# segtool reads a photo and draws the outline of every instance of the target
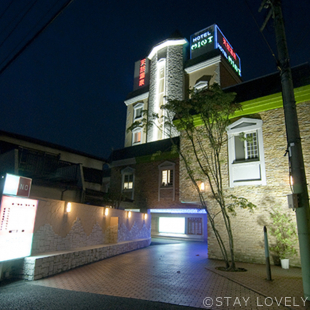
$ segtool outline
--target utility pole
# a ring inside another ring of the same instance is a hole
[[[293,84],[286,39],[285,30],[281,6],[281,0],[263,0],[259,12],[263,8],[271,8],[267,17],[268,19],[273,15],[278,56],[278,67],[280,72],[282,87],[282,94],[284,111],[286,128],[288,150],[291,175],[293,179],[293,194],[296,194],[298,198],[298,205],[296,209],[296,215],[299,241],[304,297],[310,300],[310,217],[309,200],[306,177],[302,152],[301,140],[297,115]],[[263,27],[267,24],[268,20],[265,20]]]

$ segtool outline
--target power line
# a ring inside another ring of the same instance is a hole
[[[4,39],[2,43],[0,45],[0,49],[6,41],[16,29],[18,26],[29,12],[34,6],[37,2],[37,0],[35,0],[25,12],[14,27],[13,28]]]
[[[12,24],[13,24],[18,17],[20,13],[21,12],[27,7],[29,3],[25,3],[27,4],[25,5],[24,6],[21,10],[16,16],[12,18],[10,22],[5,26],[7,27],[3,27],[3,28],[0,33],[2,35],[11,25]],[[12,1],[11,4],[13,3]]]
[[[268,48],[271,53],[272,57],[276,60],[275,61],[277,65],[277,58],[271,47],[266,38],[260,29],[260,27],[250,7],[247,0],[244,0],[253,19],[256,25],[259,30],[259,32],[261,35]]]
[[[25,38],[29,37],[28,36],[37,26],[51,11],[56,5],[60,0],[59,0],[54,3],[54,4],[36,24],[31,28],[20,42],[23,42]],[[20,44],[19,42],[11,51],[7,57],[1,62],[0,67],[5,63],[10,56],[10,54],[14,53],[17,49]]]
[[[0,16],[0,20],[1,19],[10,7],[11,5],[14,1],[15,0],[12,0],[8,5]]]
[[[36,33],[20,50],[8,61],[0,71],[0,74],[2,74],[26,49],[50,24],[64,11],[64,9],[68,7],[74,0],[68,0],[53,17]]]

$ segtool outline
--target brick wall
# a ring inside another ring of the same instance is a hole
[[[121,187],[121,170],[127,167],[135,168],[134,200],[130,207],[127,203],[126,208],[148,208],[146,209],[155,208],[181,208],[185,205],[180,203],[179,194],[179,158],[174,159],[168,159],[169,162],[175,163],[175,198],[173,201],[173,190],[170,188],[161,189],[160,194],[160,201],[159,198],[159,165],[160,165],[167,160],[156,160],[144,163],[139,163],[126,166],[116,167],[112,168],[111,173],[111,188],[115,189],[120,195]]]
[[[245,210],[237,210],[237,217],[231,217],[232,229],[233,229],[236,259],[240,261],[264,263],[263,226],[266,225],[270,227],[270,221],[269,210],[274,206],[279,206],[295,220],[295,215],[294,211],[288,209],[287,198],[287,194],[291,193],[289,184],[288,165],[288,157],[284,156],[286,149],[286,136],[284,120],[284,113],[282,108],[263,112],[259,115],[263,121],[263,129],[264,151],[266,170],[267,184],[254,186],[238,186],[233,188],[229,188],[228,170],[227,163],[227,147],[223,148],[222,156],[223,160],[222,172],[225,191],[228,194],[232,194],[245,197],[257,206],[253,214]],[[308,181],[310,177],[308,166],[310,162],[310,121],[309,117],[310,113],[310,102],[302,103],[297,106],[305,165]],[[197,194],[190,180],[187,179],[187,174],[182,161],[180,164],[180,199],[192,201],[197,200]],[[209,224],[208,229],[208,252],[210,258],[221,258],[221,254],[213,232]],[[223,224],[219,216],[216,220],[220,230],[226,241]],[[214,202],[211,198],[207,198],[208,192],[207,190],[206,197],[209,207],[214,208]],[[300,265],[299,256],[291,260],[291,265]],[[184,150],[188,142],[181,135],[181,146]],[[269,234],[269,244],[272,244],[272,238]],[[298,243],[296,247],[298,251]]]

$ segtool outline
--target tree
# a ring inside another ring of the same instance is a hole
[[[209,223],[210,223],[221,251],[226,270],[236,270],[234,250],[234,244],[231,224],[230,215],[236,215],[236,206],[253,211],[255,205],[250,202],[245,198],[225,194],[223,183],[222,168],[222,164],[226,161],[222,153],[222,148],[226,146],[227,140],[226,128],[230,123],[230,119],[236,110],[241,110],[241,105],[234,102],[235,93],[224,93],[218,84],[213,84],[209,89],[200,91],[190,90],[190,99],[184,100],[167,100],[167,104],[162,106],[163,111],[162,116],[155,114],[149,115],[148,118],[139,123],[134,123],[130,130],[138,126],[148,127],[155,126],[164,131],[165,137],[170,137],[174,136],[176,131],[180,132],[181,136],[181,140],[180,147],[175,146],[175,150],[179,153],[180,158],[183,163],[189,178],[197,191],[201,205],[206,211]],[[224,224],[228,239],[228,250],[217,224],[217,216],[221,216]],[[207,195],[201,191],[199,186],[200,182],[206,180],[208,182],[210,191]],[[213,205],[209,202],[216,202]]]

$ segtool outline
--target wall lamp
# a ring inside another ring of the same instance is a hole
[[[65,209],[66,213],[67,213],[71,212],[72,208],[72,206],[71,202],[67,202],[66,204],[66,208]]]
[[[106,217],[109,213],[109,208],[107,206],[105,209],[105,215]]]
[[[146,214],[144,214],[144,219],[147,220],[148,215]]]
[[[131,218],[132,213],[130,212],[132,211],[128,211],[128,218]]]
[[[200,181],[198,181],[197,184],[199,188],[199,189],[201,192],[205,191],[205,183]]]

